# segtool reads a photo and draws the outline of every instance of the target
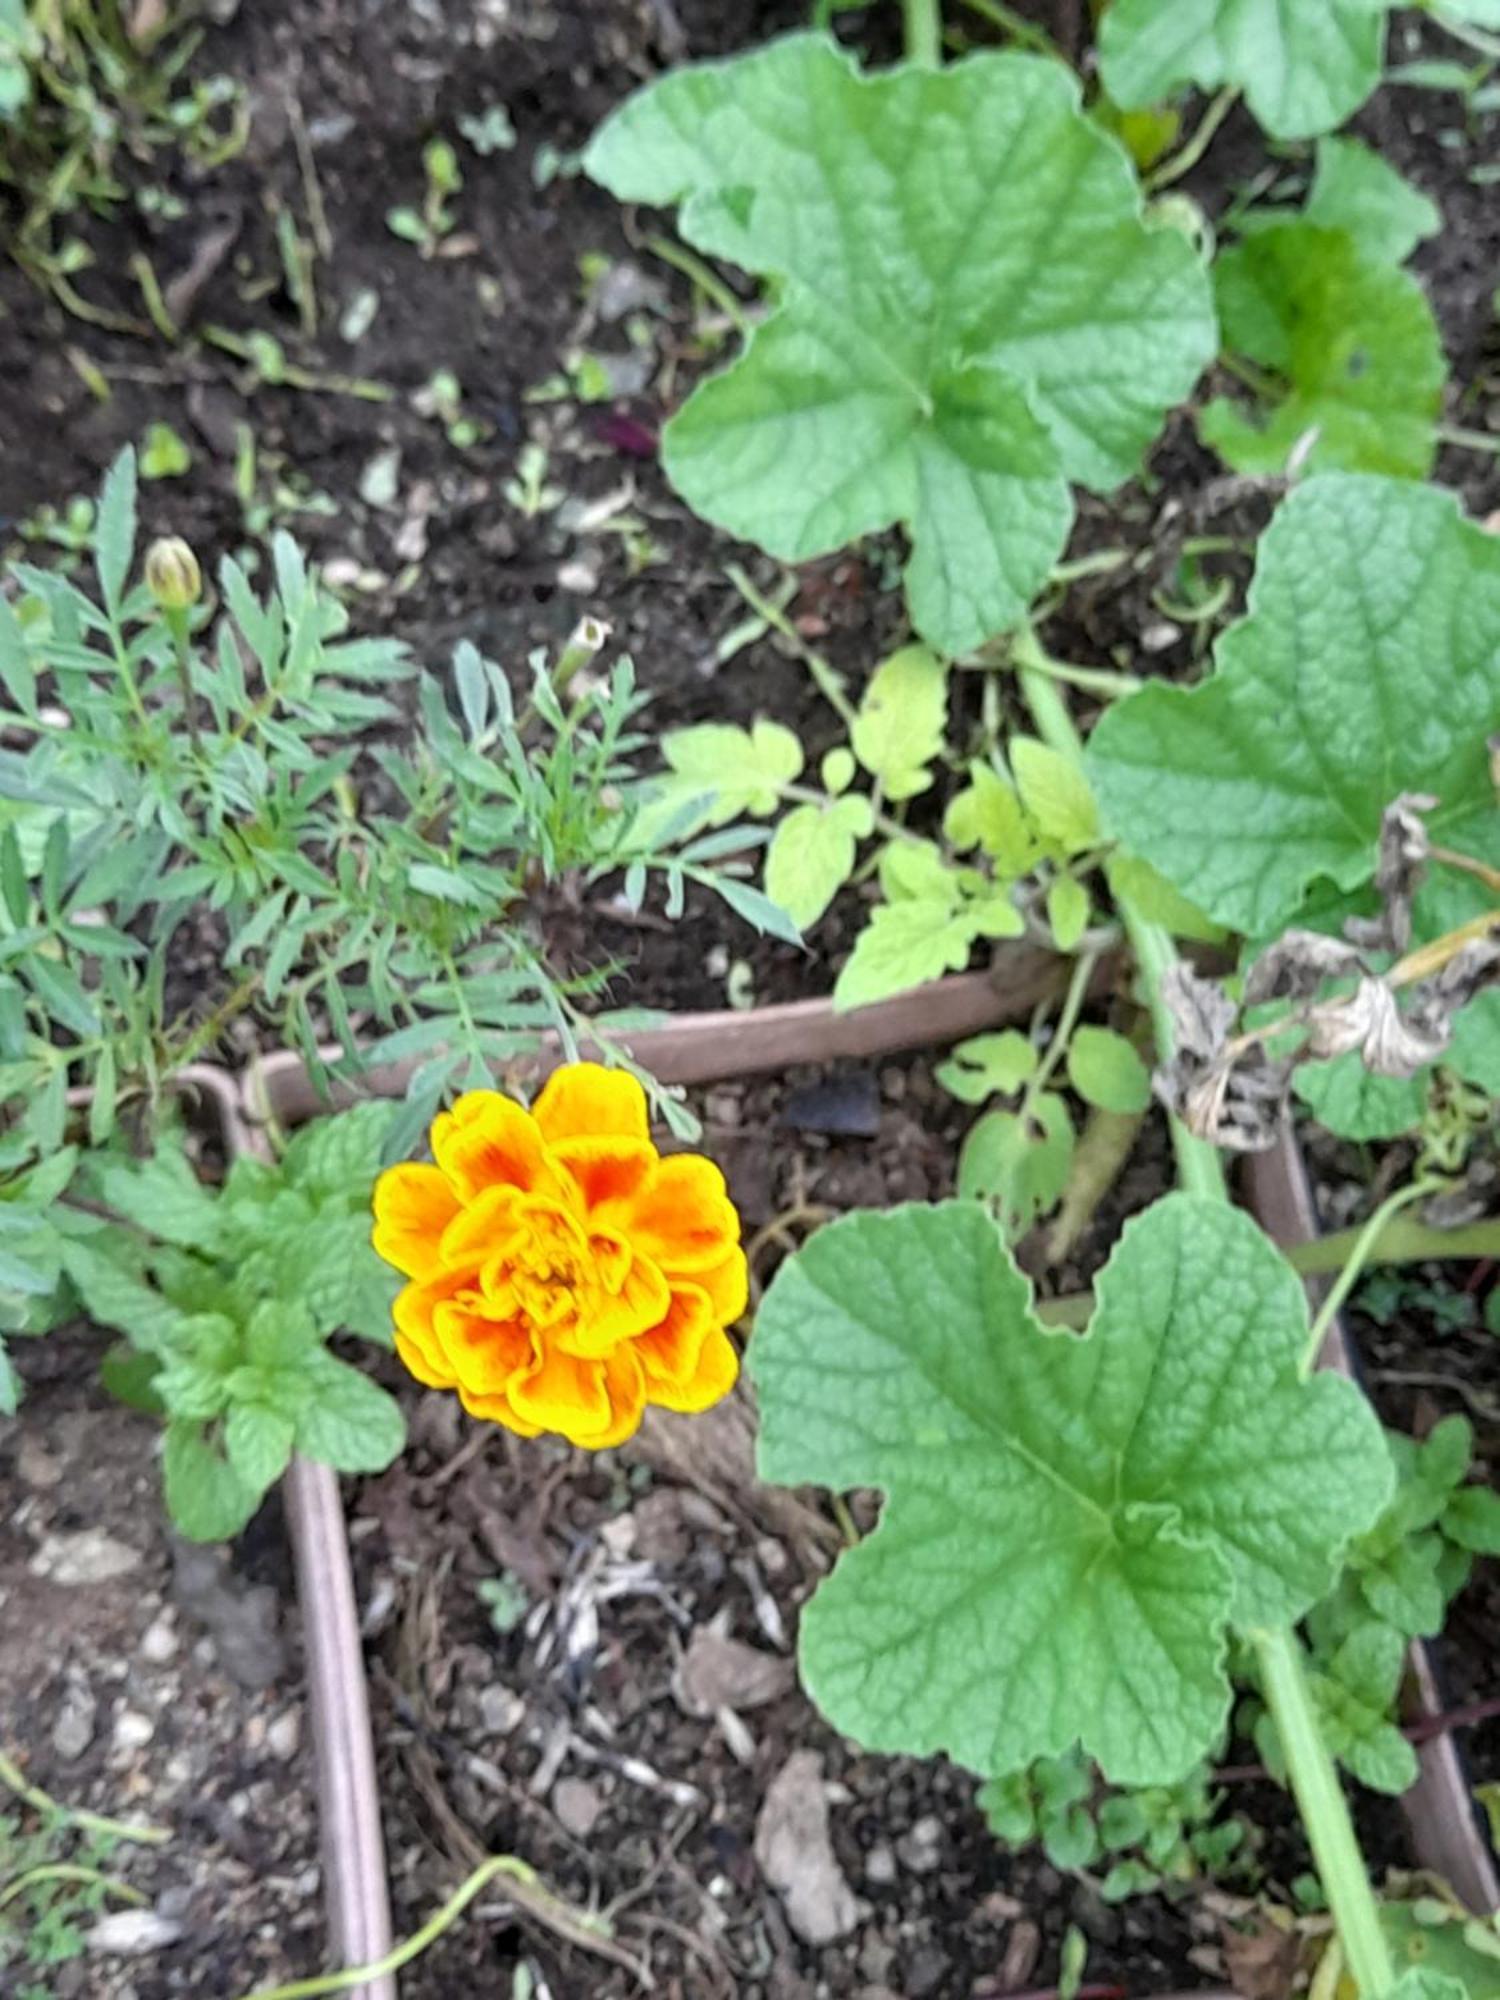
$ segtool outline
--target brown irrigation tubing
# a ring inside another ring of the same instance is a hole
[[[385,1853],[363,1657],[343,1507],[337,1478],[331,1469],[295,1454],[283,1481],[282,1492],[293,1550],[304,1635],[305,1670],[316,1764],[324,1891],[331,1957],[340,1968],[380,1961],[391,1949],[392,1937]],[[229,1153],[265,1154],[263,1134],[245,1123],[232,1079],[202,1067],[183,1075],[222,1106],[226,1091],[225,1140]],[[347,1989],[349,2000],[398,2000],[395,1978],[388,1974]]]
[[[861,1060],[952,1041],[1030,1015],[1040,1003],[1055,996],[1062,982],[1062,963],[1051,953],[1018,944],[997,952],[991,971],[956,975],[863,1008],[838,1013],[827,996],[748,1011],[686,1013],[618,1038],[644,1068],[664,1084],[693,1086],[782,1070],[795,1064]],[[370,1068],[354,1086],[335,1085],[331,1097],[320,1095],[300,1057],[283,1050],[251,1066],[245,1101],[250,1119],[293,1125],[362,1096],[403,1096],[416,1062]],[[1108,957],[1095,970],[1096,989],[1107,990],[1119,969]],[[546,1038],[537,1061],[548,1068],[561,1056],[555,1039]]]
[[[1500,1879],[1493,1850],[1482,1829],[1455,1735],[1443,1729],[1418,1744],[1419,1775],[1415,1784],[1400,1800],[1419,1863],[1447,1881],[1467,1908],[1486,1916],[1500,1908]],[[1249,1157],[1245,1189],[1250,1206],[1269,1234],[1286,1249],[1314,1239],[1320,1231],[1305,1165],[1289,1127],[1284,1127],[1275,1150]],[[1443,1705],[1430,1649],[1420,1639],[1410,1647],[1410,1716],[1418,1724],[1441,1722]],[[1322,1363],[1358,1379],[1358,1359],[1346,1329],[1336,1320],[1323,1350]]]

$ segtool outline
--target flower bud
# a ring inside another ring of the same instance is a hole
[[[179,537],[163,537],[153,541],[146,553],[144,569],[146,583],[157,604],[167,611],[183,611],[196,603],[201,593],[201,574],[198,562],[189,544]]]

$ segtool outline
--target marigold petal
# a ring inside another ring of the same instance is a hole
[[[722,1327],[729,1326],[743,1316],[749,1304],[748,1264],[744,1252],[736,1247],[723,1262],[693,1274],[693,1283],[702,1288],[710,1298],[715,1321]]]
[[[690,1380],[680,1387],[666,1384],[650,1389],[651,1399],[668,1409],[690,1413],[701,1412],[723,1398],[734,1385],[739,1373],[739,1357],[733,1345],[721,1330],[713,1328],[704,1342],[695,1372]]]
[[[496,1091],[474,1091],[460,1096],[449,1113],[440,1114],[432,1126],[431,1141],[435,1160],[462,1199],[469,1200],[492,1187],[507,1186],[529,1191],[547,1178],[542,1137],[531,1115],[520,1105]]]
[[[480,1420],[497,1423],[525,1438],[534,1438],[541,1434],[541,1427],[522,1418],[515,1412],[507,1396],[500,1394],[482,1394],[468,1391],[461,1384],[458,1391],[461,1404],[469,1414]]]
[[[434,1364],[427,1349],[398,1330],[393,1337],[398,1357],[411,1375],[424,1386],[441,1390],[451,1390],[455,1385],[455,1378],[445,1365]]]
[[[434,1310],[434,1330],[444,1356],[456,1376],[459,1387],[473,1394],[508,1394],[512,1379],[532,1362],[531,1340],[525,1328],[513,1320],[496,1319],[474,1309],[475,1294],[467,1293],[456,1300],[439,1304]]]
[[[574,1355],[550,1344],[544,1354],[510,1384],[508,1392],[512,1406],[525,1420],[578,1441],[601,1432],[613,1421],[601,1360]]]
[[[374,1226],[371,1239],[377,1254],[408,1277],[422,1277],[439,1266],[439,1243],[444,1230],[457,1212],[458,1200],[442,1171],[433,1165],[404,1163],[387,1168],[376,1181],[373,1198]]]
[[[574,1440],[590,1449],[599,1450],[617,1445],[637,1432],[646,1407],[647,1395],[641,1365],[632,1347],[619,1348],[603,1362],[606,1389],[613,1414],[611,1423],[600,1433],[585,1439]]]
[[[612,1204],[625,1204],[645,1189],[660,1159],[655,1147],[645,1141],[613,1135],[572,1138],[556,1142],[549,1147],[553,1162],[566,1168],[578,1190],[584,1209],[591,1214]]]
[[[696,1285],[681,1285],[672,1288],[669,1309],[661,1321],[638,1338],[633,1347],[642,1364],[648,1396],[658,1400],[663,1387],[685,1388],[694,1379],[705,1342],[716,1325],[708,1293]]]
[[[670,1311],[672,1300],[667,1282],[655,1265],[640,1256],[633,1256],[617,1292],[596,1291],[585,1301],[580,1301],[579,1327],[570,1343],[581,1354],[602,1356],[658,1325]]]
[[[472,1271],[440,1271],[429,1277],[408,1283],[398,1294],[392,1308],[398,1348],[404,1362],[418,1378],[435,1387],[453,1387],[456,1378],[444,1354],[434,1323],[436,1307],[473,1282]],[[423,1368],[413,1366],[408,1349],[420,1358]]]
[[[441,1244],[441,1254],[443,1265],[471,1268],[482,1260],[494,1258],[516,1234],[521,1226],[519,1212],[523,1198],[516,1188],[508,1186],[497,1186],[486,1189],[458,1211],[444,1232]]]
[[[637,1079],[623,1071],[586,1062],[563,1066],[554,1071],[533,1104],[532,1115],[549,1147],[572,1138],[610,1136],[645,1141],[650,1137],[646,1095]]]
[[[694,1275],[724,1263],[739,1241],[739,1218],[727,1195],[723,1174],[713,1163],[700,1155],[680,1154],[664,1158],[650,1184],[634,1199],[624,1231],[638,1250],[651,1257],[669,1277],[679,1273]]]

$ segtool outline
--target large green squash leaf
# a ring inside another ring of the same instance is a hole
[[[1464,517],[1449,493],[1374,476],[1328,475],[1310,481],[1285,500],[1262,540],[1246,617],[1219,640],[1216,673],[1195,689],[1151,685],[1119,702],[1102,719],[1089,745],[1088,769],[1110,830],[1219,921],[1257,938],[1276,936],[1320,877],[1350,891],[1373,880],[1382,812],[1401,792],[1434,793],[1441,803],[1426,821],[1441,843],[1477,854],[1492,835],[1495,813],[1486,739],[1500,724],[1500,543]]]
[[[1436,795],[1440,805],[1425,818],[1437,843],[1500,866],[1500,827],[1486,741],[1500,726],[1500,542],[1463,516],[1451,494],[1372,476],[1332,475],[1311,480],[1284,502],[1262,540],[1248,616],[1221,638],[1217,673],[1194,690],[1151,685],[1119,703],[1100,721],[1088,749],[1089,773],[1110,829],[1217,920],[1252,937],[1269,939],[1306,916],[1309,892],[1365,890],[1374,878],[1382,813],[1402,791]],[[1434,939],[1491,907],[1474,878],[1434,863],[1413,904],[1414,942]],[[1500,996],[1489,993],[1460,1014],[1447,1060],[1476,1082],[1500,1091]],[[1365,1108],[1377,1126],[1394,1107]]]
[[[1104,18],[1100,46],[1103,81],[1112,100],[1126,109],[1152,104],[1186,83],[1211,91],[1227,85],[1243,90],[1253,115],[1269,134],[1285,139],[1311,136],[1337,128],[1377,86],[1383,62],[1386,0],[1115,0]]]
[[[775,280],[781,307],[754,332],[738,362],[700,387],[665,430],[664,464],[694,510],[789,561],[809,558],[900,522],[912,537],[907,582],[916,627],[944,651],[962,651],[1019,619],[1062,549],[1071,520],[1070,479],[1106,491],[1131,474],[1169,407],[1186,396],[1216,346],[1207,279],[1195,251],[1176,230],[1148,227],[1125,152],[1081,112],[1077,84],[1056,63],[987,52],[938,71],[910,66],[868,77],[827,38],[803,33],[730,61],[684,68],[632,97],[594,137],[585,167],[622,199],[681,205],[681,229],[691,243]]]
[[[1201,1197],[1170,1195],[1129,1225],[1097,1285],[1098,1305],[1087,1337],[1045,1331],[1031,1316],[1029,1289],[984,1210],[963,1202],[852,1216],[820,1232],[779,1274],[761,1307],[750,1355],[762,1412],[760,1472],[772,1480],[884,1487],[887,1507],[877,1530],[844,1556],[803,1615],[802,1666],[808,1688],[835,1726],[877,1750],[948,1754],[982,1772],[1008,1771],[1079,1742],[1115,1783],[1170,1783],[1213,1747],[1227,1716],[1226,1631],[1295,1619],[1330,1586],[1343,1545],[1373,1524],[1392,1491],[1391,1463],[1374,1415],[1349,1383],[1297,1375],[1308,1322],[1297,1278],[1247,1216]]]
[[[1400,269],[1363,254],[1351,234],[1296,219],[1259,230],[1218,257],[1214,277],[1225,350],[1272,372],[1283,386],[1263,417],[1226,398],[1213,399],[1201,412],[1199,430],[1234,469],[1253,475],[1281,473],[1296,450],[1304,469],[1375,471],[1423,478],[1432,467],[1445,373],[1442,340],[1421,285]],[[1310,449],[1303,444],[1309,430],[1317,433]]]

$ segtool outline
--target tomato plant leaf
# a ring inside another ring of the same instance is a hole
[[[1144,1111],[1150,1102],[1150,1078],[1145,1065],[1130,1040],[1115,1031],[1084,1024],[1075,1029],[1068,1048],[1068,1073],[1070,1082],[1086,1102],[1099,1109],[1124,1114]]]
[[[1060,66],[1032,57],[984,52],[937,71],[911,65],[867,76],[826,37],[800,33],[730,61],[687,67],[636,94],[599,130],[584,156],[587,170],[621,199],[681,205],[680,229],[695,246],[776,280],[779,303],[734,365],[698,389],[663,433],[665,469],[695,511],[787,560],[804,560],[900,522],[912,537],[907,583],[915,627],[943,651],[960,652],[1019,620],[1061,550],[1071,521],[1070,479],[1106,491],[1130,475],[1170,407],[1186,396],[1214,348],[1213,317],[1201,262],[1183,234],[1144,223],[1137,184],[1123,150],[1081,113],[1077,83]]]
[[[854,870],[858,842],[873,830],[873,815],[869,801],[860,795],[844,795],[824,806],[809,804],[796,807],[778,823],[765,859],[764,891],[803,931],[818,920]]]
[[[1377,1420],[1353,1385],[1329,1377],[1299,1378],[1308,1314],[1297,1277],[1249,1217],[1206,1198],[1177,1194],[1130,1222],[1097,1284],[1098,1306],[1086,1337],[1045,1332],[1030,1315],[1030,1290],[983,1209],[963,1202],[851,1216],[821,1231],[779,1272],[759,1312],[749,1356],[763,1415],[758,1469],[769,1480],[883,1487],[888,1497],[880,1526],[840,1560],[803,1615],[802,1660],[805,1683],[834,1725],[874,1750],[948,1754],[980,1772],[1008,1771],[1079,1742],[1117,1784],[1172,1782],[1214,1746],[1229,1712],[1226,1630],[1293,1621],[1330,1587],[1343,1546],[1376,1519],[1392,1491],[1392,1469]]]
[[[1382,69],[1385,33],[1384,0],[1319,0],[1316,5],[1284,4],[1284,0],[1116,0],[1105,15],[1100,40],[1101,73],[1109,96],[1122,108],[1146,107],[1188,83],[1206,91],[1228,86],[1244,90],[1251,111],[1266,132],[1279,139],[1307,137],[1339,127],[1376,87]]]
[[[1264,411],[1221,397],[1208,402],[1199,416],[1200,433],[1237,471],[1253,474],[1280,473],[1295,450],[1301,464],[1316,470],[1367,470],[1422,478],[1431,468],[1446,370],[1439,331],[1422,287],[1405,271],[1363,255],[1352,236],[1298,219],[1258,230],[1217,258],[1214,278],[1225,349],[1274,374]]]
[[[839,1010],[861,1006],[923,984],[964,967],[978,939],[1020,936],[1024,929],[1023,917],[1007,895],[996,891],[972,897],[939,889],[877,906],[834,985],[834,1004]]]
[[[879,664],[867,685],[850,734],[851,747],[862,766],[878,779],[888,799],[904,800],[928,789],[933,779],[927,767],[941,751],[947,707],[946,668],[926,646],[914,645],[902,648]]]

